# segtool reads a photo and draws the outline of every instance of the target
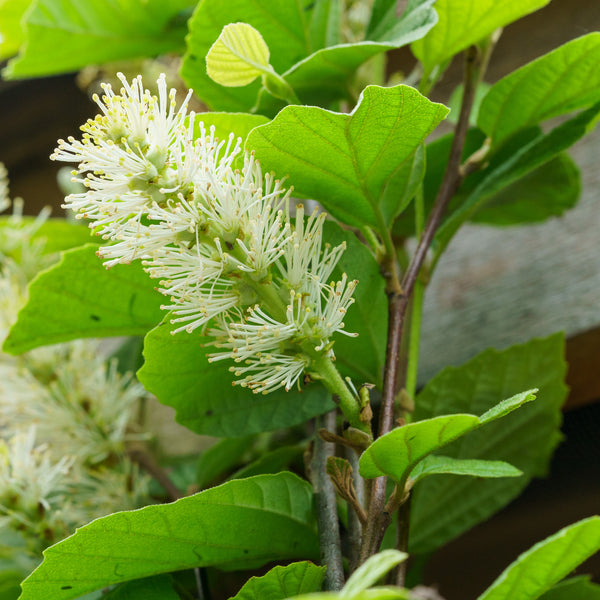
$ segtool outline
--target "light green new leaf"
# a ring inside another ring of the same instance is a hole
[[[355,384],[370,383],[380,386],[382,382],[382,373],[384,364],[387,335],[387,298],[385,292],[385,283],[378,264],[369,250],[352,232],[346,231],[333,222],[327,221],[324,227],[324,241],[334,246],[345,243],[347,248],[339,260],[332,277],[340,279],[343,273],[347,274],[350,280],[355,279],[359,281],[353,296],[355,300],[344,317],[345,331],[354,333],[358,333],[358,337],[336,335],[333,349],[336,356],[336,365],[344,375],[352,378]]]
[[[283,600],[287,598],[319,591],[325,575],[326,567],[320,567],[306,561],[302,561],[284,566],[276,566],[261,577],[253,577],[248,580],[241,589],[231,600]]]
[[[104,63],[110,61],[159,55],[182,48],[186,31],[185,17],[180,14],[194,3],[190,0],[147,0],[142,3],[135,0],[37,0],[24,19],[25,42],[19,55],[10,62],[4,73],[8,78],[15,78],[46,75],[75,71],[87,65]]]
[[[24,35],[21,23],[22,18],[28,7],[32,4],[33,0],[0,0],[0,60],[15,55],[23,42]]]
[[[211,109],[235,112],[248,112],[256,103],[256,99],[261,86],[260,81],[256,81],[244,87],[236,88],[225,87],[213,81],[206,72],[205,57],[225,26],[231,23],[242,22],[250,25],[259,31],[267,46],[272,50],[271,63],[276,73],[283,73],[311,52],[304,8],[302,3],[295,0],[281,0],[270,4],[267,11],[260,2],[248,2],[244,0],[202,0],[198,4],[189,22],[189,34],[187,38],[187,51],[183,60],[181,73],[184,80]]]
[[[153,283],[139,264],[119,265],[107,270],[96,255],[97,245],[88,245],[64,252],[59,262],[37,276],[30,284],[28,302],[20,311],[17,320],[3,346],[4,351],[13,354],[19,354],[36,347],[87,337],[131,336],[144,334],[162,319],[161,306],[162,296],[154,290]]]
[[[197,91],[204,102],[213,109],[235,111],[247,111],[256,106],[258,96],[258,111],[274,116],[284,105],[268,94],[260,92],[260,82],[255,82],[242,89],[223,89],[206,75],[202,60],[224,26],[235,21],[247,23],[259,31],[271,51],[271,62],[275,71],[280,74],[304,104],[328,106],[333,100],[350,98],[351,79],[357,68],[371,57],[393,48],[397,48],[423,36],[435,24],[436,14],[431,6],[432,0],[418,0],[411,2],[401,19],[390,29],[383,30],[377,39],[370,39],[350,44],[339,44],[340,2],[329,0],[315,2],[311,10],[295,0],[282,0],[269,6],[269,11],[264,11],[259,4],[234,0],[224,3],[219,0],[203,0],[198,6],[190,22],[190,34],[188,38],[188,49],[182,65],[182,75],[187,83]]]
[[[452,414],[414,422],[395,429],[374,441],[362,454],[359,462],[361,476],[368,478],[373,478],[384,475],[391,477],[402,489],[410,472],[423,458],[467,433],[506,415],[526,403],[534,400],[536,390],[530,390],[516,395],[499,403],[479,417],[471,414]]]
[[[438,14],[438,23],[424,38],[413,43],[411,47],[416,57],[423,63],[426,74],[431,73],[435,67],[448,61],[451,57],[491,34],[496,30],[548,4],[549,0],[437,0],[435,7]]]
[[[260,115],[245,113],[207,112],[196,115],[194,130],[194,134],[197,138],[200,132],[199,123],[204,123],[206,130],[215,127],[215,136],[220,140],[227,140],[232,132],[236,138],[241,136],[242,140],[242,147],[251,130],[258,126],[269,123],[269,118]]]
[[[206,56],[206,63],[207,73],[210,78],[221,85],[229,87],[241,87],[249,84],[262,74],[269,72],[269,49],[259,31],[246,23],[232,23],[225,26]]]
[[[203,566],[218,566],[223,569],[240,567],[247,561],[254,566],[275,560],[318,557],[318,541],[313,512],[313,497],[310,485],[289,472],[233,481],[170,504],[149,506],[136,511],[122,512],[98,519],[81,528],[74,535],[45,550],[43,563],[22,583],[23,592],[20,600],[71,600],[87,592],[117,583],[157,574]]]
[[[180,333],[173,335],[169,332],[176,327],[163,322],[147,334],[144,343],[145,364],[138,372],[139,381],[162,403],[175,408],[177,421],[197,433],[225,437],[237,437],[255,433],[293,426],[332,409],[334,405],[324,387],[317,383],[308,384],[300,393],[295,389],[285,392],[282,388],[268,394],[254,394],[246,388],[231,385],[234,377],[228,368],[235,363],[224,360],[209,364],[206,355],[212,351],[211,347],[203,347],[212,340],[197,334]]]
[[[180,597],[173,588],[173,581],[171,577],[166,575],[160,575],[155,577],[136,580],[119,585],[108,593],[102,596],[102,600],[180,600]]]
[[[589,576],[580,576],[567,579],[557,584],[541,596],[541,600],[600,600],[600,585],[591,582]]]
[[[430,455],[426,457],[414,467],[410,473],[410,477],[415,483],[431,475],[448,474],[487,478],[512,477],[517,477],[523,474],[521,471],[508,463],[503,461],[482,460],[472,459],[458,459],[450,457]]]
[[[352,599],[362,592],[371,587],[380,579],[396,566],[408,558],[408,554],[394,549],[388,549],[372,556],[368,559],[350,576],[339,595],[340,598]]]
[[[545,339],[539,339],[501,351],[487,350],[458,368],[450,367],[443,370],[429,382],[416,399],[415,419],[422,420],[450,413],[470,413],[483,414],[497,405],[505,394],[514,393],[527,386],[536,385],[539,389],[536,400],[445,447],[443,454],[458,459],[503,460],[521,470],[524,476],[505,479],[480,479],[450,475],[429,477],[419,483],[414,490],[411,508],[411,536],[409,553],[429,553],[492,515],[520,493],[532,477],[545,475],[553,450],[560,439],[561,406],[566,398],[564,348],[563,336],[558,334]]]
[[[257,157],[266,168],[288,174],[298,194],[320,201],[326,209],[343,222],[359,227],[366,225],[385,228],[400,211],[398,196],[402,199],[407,186],[406,163],[414,163],[414,156],[425,139],[446,115],[449,110],[441,104],[433,103],[409,86],[400,85],[392,88],[369,86],[363,91],[359,102],[350,115],[335,113],[314,107],[290,106],[281,111],[271,123],[254,129],[247,138],[247,148],[254,150]]]
[[[522,555],[504,571],[496,581],[480,596],[477,600],[535,600],[579,565],[600,549],[600,517],[594,516],[564,528],[555,534],[534,546]]]
[[[600,62],[600,33],[594,32],[571,41],[506,76],[491,88],[481,104],[477,126],[493,139],[493,144],[498,145],[519,129],[540,123],[550,118],[592,105],[600,100],[600,71],[597,67]]]

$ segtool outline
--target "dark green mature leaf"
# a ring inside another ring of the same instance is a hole
[[[366,34],[367,39],[379,41],[394,41],[403,40],[404,45],[423,37],[438,21],[437,13],[433,8],[436,0],[409,0],[401,16],[397,17],[398,3],[394,0],[375,0]],[[409,35],[415,36],[411,39],[406,39]]]
[[[147,0],[142,4],[137,0],[37,0],[26,15],[24,25],[25,43],[16,59],[11,60],[4,74],[10,78],[16,78],[54,74],[77,70],[89,64],[97,64],[110,61],[158,55],[182,48],[186,31],[185,18],[178,18],[181,12],[193,5],[192,0]]]
[[[534,137],[508,159],[501,162],[495,169],[487,169],[484,176],[461,204],[460,208],[454,211],[436,233],[436,239],[442,246],[446,245],[463,223],[470,218],[482,207],[498,193],[556,157],[586,134],[600,113],[600,102],[555,128],[547,134],[533,130]]]
[[[480,414],[497,405],[502,397],[532,384],[539,387],[538,399],[498,421],[470,433],[444,449],[444,454],[459,459],[505,460],[524,472],[522,477],[498,480],[442,475],[425,479],[415,488],[411,511],[411,553],[424,553],[432,551],[491,515],[519,494],[532,477],[545,475],[553,450],[560,439],[561,406],[566,398],[564,348],[564,336],[557,334],[548,338],[535,340],[500,351],[486,350],[461,367],[444,369],[428,383],[416,400],[415,418],[420,420],[450,413],[471,412]]]
[[[422,39],[414,42],[411,47],[416,57],[423,63],[426,74],[431,73],[436,66],[444,63],[456,54],[491,34],[496,30],[548,4],[549,0],[476,0],[437,0],[435,7],[438,17],[438,24]]]
[[[38,275],[30,285],[28,302],[20,312],[17,320],[4,344],[4,351],[13,354],[18,354],[36,347],[86,337],[97,337],[143,335],[162,318],[160,307],[162,296],[156,292],[150,279],[139,264],[120,265],[107,271],[96,255],[97,246],[90,244],[64,253],[60,262]]]
[[[282,389],[266,394],[254,394],[246,388],[232,386],[233,376],[228,370],[231,365],[228,361],[208,362],[206,355],[213,350],[203,346],[212,340],[203,336],[181,332],[173,336],[170,331],[176,328],[165,322],[149,332],[145,339],[144,355],[146,364],[138,371],[138,377],[145,387],[163,403],[175,408],[177,421],[196,432],[215,436],[234,437],[293,426],[332,409],[335,405],[323,386],[313,383],[303,388],[301,393],[294,390],[286,392]]]
[[[298,445],[294,446],[284,446],[264,453],[255,460],[249,463],[232,474],[230,479],[238,479],[263,474],[276,473],[287,469],[293,463],[300,462],[300,468],[303,467],[302,459],[306,446],[304,445]]]
[[[432,0],[417,0],[410,3],[402,18],[382,30],[376,32],[378,37],[351,44],[339,44],[339,26],[341,2],[332,0],[319,0],[312,6],[291,0],[281,0],[264,11],[259,2],[230,1],[225,4],[219,0],[203,0],[198,6],[190,23],[190,35],[188,39],[188,51],[184,58],[182,74],[187,83],[197,91],[202,99],[215,110],[248,111],[258,103],[259,111],[274,115],[283,105],[262,92],[258,81],[243,88],[224,88],[207,78],[204,58],[225,25],[238,21],[250,24],[260,32],[271,51],[271,63],[277,73],[281,74],[303,103],[326,106],[335,99],[350,98],[349,90],[351,77],[359,66],[373,56],[409,43],[423,36],[436,22],[435,11],[431,8]]]
[[[498,145],[512,134],[522,128],[538,124],[550,118],[592,105],[600,100],[600,73],[597,66],[600,61],[600,33],[594,32],[571,41],[506,76],[492,87],[482,102],[478,118],[478,126]]]
[[[451,414],[418,421],[393,430],[374,441],[362,454],[359,462],[361,475],[369,479],[385,475],[391,477],[402,489],[411,470],[417,466],[420,461],[433,452],[457,439],[465,434],[504,416],[535,398],[535,389],[527,392],[523,392],[501,402],[478,417],[472,414]]]
[[[320,567],[306,561],[302,561],[285,566],[276,566],[261,577],[253,577],[247,581],[238,593],[230,600],[284,600],[300,594],[304,594],[320,591],[325,574],[326,567]]]
[[[355,303],[348,309],[344,322],[346,331],[360,334],[357,338],[338,335],[333,348],[336,356],[336,365],[344,376],[349,376],[357,383],[371,383],[381,386],[387,335],[387,298],[385,294],[385,283],[378,264],[367,247],[361,243],[353,233],[344,230],[332,222],[326,222],[324,229],[324,240],[334,246],[346,242],[346,250],[337,265],[334,277],[340,278],[344,272],[351,279],[358,279],[359,283],[354,293]]]
[[[445,106],[433,103],[409,86],[400,85],[392,88],[369,86],[363,91],[359,103],[350,115],[326,111],[315,107],[295,106],[286,107],[270,124],[253,129],[247,140],[247,148],[253,150],[263,165],[280,173],[287,173],[298,194],[319,200],[328,211],[341,221],[359,227],[366,225],[385,228],[403,208],[398,203],[407,187],[405,164],[414,162],[414,156],[425,139],[448,113]]]
[[[541,596],[541,600],[600,600],[600,585],[591,582],[589,576],[580,576],[565,580],[557,584]]]
[[[496,581],[480,596],[477,600],[535,600],[579,565],[600,549],[600,517],[595,516],[566,527],[533,547],[522,555],[504,571]]]
[[[581,192],[581,179],[578,167],[568,154],[563,153],[500,190],[487,201],[469,220],[475,222],[498,226],[506,226],[540,222],[552,217],[560,216],[576,204]]]
[[[71,600],[87,592],[113,584],[156,574],[202,566],[218,566],[222,568],[236,568],[248,561],[254,565],[280,559],[318,557],[318,542],[313,512],[311,486],[289,472],[233,481],[167,505],[149,506],[136,511],[122,512],[98,519],[79,529],[74,535],[44,551],[44,561],[24,582],[21,600]]]
[[[103,600],[180,600],[180,598],[173,588],[173,581],[171,577],[166,575],[160,575],[155,577],[132,581],[119,585],[107,594],[102,596]]]
[[[196,482],[199,487],[203,488],[219,476],[227,472],[241,462],[242,456],[246,453],[254,438],[253,436],[246,436],[241,438],[224,438],[218,441],[208,449],[201,453],[197,463],[196,472]]]
[[[415,483],[431,475],[448,474],[487,478],[512,477],[517,477],[521,475],[521,471],[508,463],[503,461],[482,460],[472,459],[458,459],[450,457],[430,455],[426,457],[414,467],[410,473],[410,477]]]
[[[20,594],[20,582],[24,579],[25,574],[17,570],[0,570],[0,600],[17,600]]]

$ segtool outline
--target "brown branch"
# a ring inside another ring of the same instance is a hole
[[[154,458],[143,445],[133,444],[128,449],[128,455],[131,460],[136,463],[159,483],[165,490],[170,500],[173,501],[183,497],[183,495],[179,489],[171,480],[168,475]]]
[[[479,65],[480,53],[476,46],[472,46],[465,53],[464,89],[462,102],[458,121],[450,152],[450,156],[438,194],[414,254],[411,259],[400,285],[395,284],[394,278],[388,279],[388,339],[384,372],[384,379],[378,436],[383,436],[394,428],[394,407],[398,384],[398,362],[407,307],[418,276],[436,232],[449,203],[462,182],[463,176],[460,169],[462,154],[469,123],[469,118],[480,73]],[[361,551],[361,563],[378,550],[385,532],[391,521],[390,515],[385,509],[386,477],[381,477],[374,480],[368,514],[368,521],[363,538],[363,547]]]

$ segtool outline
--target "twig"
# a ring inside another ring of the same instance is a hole
[[[408,548],[409,530],[410,506],[412,495],[409,495],[400,507],[397,516],[396,549],[406,552]],[[405,584],[407,565],[407,561],[403,561],[394,570],[395,585],[403,588]]]
[[[136,463],[156,480],[165,490],[170,500],[173,501],[183,497],[183,494],[171,480],[168,475],[144,446],[135,444],[128,448],[128,454],[131,460]]]
[[[359,564],[362,533],[362,525],[357,513],[349,507],[348,514],[348,534],[350,567],[350,572],[352,572],[357,568]],[[354,480],[354,486],[358,502],[363,506],[365,494],[364,485],[364,480],[359,473],[358,456],[352,448],[347,448],[346,456],[353,470]]]
[[[311,479],[313,484],[320,542],[322,563],[327,567],[325,579],[325,589],[329,591],[340,591],[344,584],[344,576],[342,560],[341,544],[337,509],[335,488],[326,471],[327,458],[334,455],[335,448],[333,444],[324,441],[320,436],[316,434],[310,468]],[[315,428],[318,432],[322,427],[334,432],[336,425],[336,410],[315,418]]]
[[[378,435],[383,436],[394,428],[394,405],[398,381],[398,361],[407,306],[420,270],[448,204],[460,185],[462,178],[460,170],[462,153],[480,71],[479,64],[480,53],[476,46],[472,46],[465,52],[465,65],[463,98],[459,117],[451,148],[449,159],[439,191],[414,254],[411,259],[400,285],[394,285],[393,279],[388,279],[388,340],[384,373],[384,382]],[[361,562],[378,550],[386,530],[391,520],[390,515],[385,510],[386,477],[381,477],[374,480],[372,494],[368,512],[369,518],[363,540],[363,547],[361,551]]]

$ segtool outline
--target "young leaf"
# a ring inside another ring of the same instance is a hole
[[[359,283],[354,294],[355,302],[347,311],[344,321],[346,331],[359,334],[357,338],[338,335],[333,347],[336,357],[336,365],[344,375],[352,378],[355,383],[372,383],[380,387],[385,357],[385,350],[387,335],[387,298],[385,294],[385,282],[380,273],[380,268],[368,248],[351,232],[344,230],[336,224],[328,221],[324,227],[324,240],[333,246],[346,242],[346,249],[339,261],[333,276],[339,279],[344,272],[352,279],[358,279]]]
[[[97,245],[88,245],[64,252],[61,261],[38,275],[30,284],[28,302],[20,312],[17,320],[4,344],[4,351],[13,354],[18,354],[36,347],[86,337],[97,337],[143,335],[160,321],[162,314],[160,307],[163,298],[156,292],[150,279],[139,264],[118,265],[108,271],[96,255]]]
[[[564,528],[524,553],[502,573],[498,578],[477,600],[535,600],[588,558],[600,549],[600,517],[594,516]]]
[[[437,0],[435,7],[438,14],[438,24],[422,39],[414,42],[411,47],[414,54],[423,64],[427,75],[438,65],[442,65],[453,56],[491,34],[496,30],[548,4],[549,0],[478,0],[474,3],[470,0]]]
[[[492,87],[481,104],[477,126],[493,139],[493,144],[498,145],[519,129],[540,123],[550,118],[592,105],[600,100],[600,75],[597,66],[600,61],[600,32],[594,32],[571,41],[506,76]]]
[[[254,106],[261,84],[258,80],[244,87],[236,88],[224,87],[212,80],[206,72],[205,57],[224,27],[230,23],[241,22],[246,23],[259,31],[267,46],[272,50],[271,63],[276,73],[283,73],[308,54],[309,36],[305,21],[306,17],[302,3],[289,0],[283,0],[270,4],[268,11],[259,3],[252,3],[236,0],[225,2],[221,0],[204,0],[198,3],[193,15],[189,21],[189,34],[187,38],[187,51],[183,60],[181,72],[183,78],[188,86],[194,88],[201,98],[211,109],[218,110],[247,112]]]
[[[10,62],[4,73],[5,77],[14,78],[55,74],[77,70],[89,64],[99,64],[111,61],[164,54],[182,47],[186,31],[185,19],[179,19],[180,13],[194,4],[189,0],[175,0],[168,2],[161,0],[146,0],[142,5],[136,0],[121,0],[117,3],[100,0],[87,0],[83,3],[78,0],[37,0],[26,14],[24,23],[25,41],[20,54]]]
[[[45,550],[43,563],[23,582],[21,600],[74,599],[87,592],[117,583],[157,574],[203,566],[218,566],[223,569],[236,568],[248,561],[254,566],[274,560],[311,557],[318,557],[318,542],[312,504],[312,492],[308,483],[289,473],[281,473],[233,481],[167,505],[150,506],[134,511],[116,513],[96,520],[77,530],[76,534]]]
[[[229,87],[241,87],[249,84],[262,74],[269,72],[269,49],[259,31],[246,23],[232,23],[225,26],[206,56],[206,63],[207,73],[210,78],[221,85]]]
[[[315,0],[310,20],[309,29],[310,48],[323,48],[329,46],[337,45],[340,41],[341,22],[344,9],[344,5],[343,0]]]
[[[558,334],[548,338],[536,340],[501,351],[487,350],[458,368],[446,368],[430,381],[416,400],[415,419],[422,420],[444,414],[465,412],[484,413],[498,404],[504,394],[513,393],[526,386],[534,384],[539,387],[538,399],[496,422],[492,422],[445,448],[443,454],[459,459],[504,460],[522,471],[524,476],[501,480],[441,475],[427,478],[416,486],[412,500],[410,553],[430,552],[487,518],[517,496],[532,478],[545,473],[554,448],[560,439],[561,406],[566,398],[564,348],[563,336]]]
[[[24,36],[21,24],[21,20],[26,10],[32,2],[32,0],[2,0],[0,3],[0,60],[15,55],[23,42]]]
[[[444,456],[437,456],[431,455],[426,457],[414,467],[410,473],[410,477],[415,483],[431,475],[448,474],[487,478],[512,477],[517,477],[523,474],[520,470],[506,462],[500,461],[469,459],[460,459]]]
[[[203,346],[212,340],[203,336],[181,332],[173,336],[170,331],[176,327],[163,323],[149,332],[145,339],[144,348],[145,365],[138,371],[138,377],[142,384],[164,404],[171,406],[177,411],[176,420],[195,432],[222,437],[235,437],[292,426],[330,410],[335,407],[324,387],[314,382],[303,388],[301,393],[294,390],[287,392],[281,389],[265,395],[253,393],[248,389],[232,385],[233,375],[229,371],[228,361],[208,362],[206,356],[212,350]]]
[[[435,0],[409,0],[401,16],[397,17],[398,3],[394,0],[375,0],[371,14],[371,19],[367,28],[366,38],[377,41],[388,41],[398,43],[401,39],[403,45],[422,38],[438,21],[437,13],[434,9]]]
[[[180,600],[180,598],[173,588],[173,581],[171,577],[166,575],[159,575],[159,576],[132,581],[119,585],[108,593],[102,596],[102,600]]]
[[[600,600],[600,585],[591,582],[589,576],[578,576],[562,581],[554,586],[540,597],[540,600]]]
[[[253,577],[248,580],[241,589],[231,600],[282,600],[303,594],[320,591],[325,574],[326,567],[320,567],[306,561],[289,564],[285,566],[276,566],[261,577]]]
[[[214,126],[215,130],[215,136],[220,140],[227,140],[232,132],[235,137],[242,137],[242,146],[250,132],[255,127],[269,123],[269,119],[261,115],[242,113],[205,112],[196,116],[194,132],[196,138],[199,134],[199,123],[203,122],[207,130]]]
[[[406,560],[408,556],[405,552],[401,552],[390,548],[372,556],[363,563],[350,577],[344,586],[338,597],[351,599],[356,597],[356,595],[373,586],[380,579],[392,569],[400,563]]]
[[[366,225],[382,228],[390,224],[402,208],[398,198],[406,190],[408,173],[402,168],[408,163],[412,163],[416,152],[425,139],[448,113],[447,108],[440,104],[433,103],[409,86],[400,85],[392,88],[369,86],[362,92],[359,102],[350,115],[326,111],[315,107],[287,106],[271,123],[254,129],[247,138],[247,148],[252,149],[264,166],[277,172],[290,174],[290,181],[301,195],[319,200],[328,211],[341,221],[359,227]],[[327,169],[323,165],[323,156],[327,156]]]

